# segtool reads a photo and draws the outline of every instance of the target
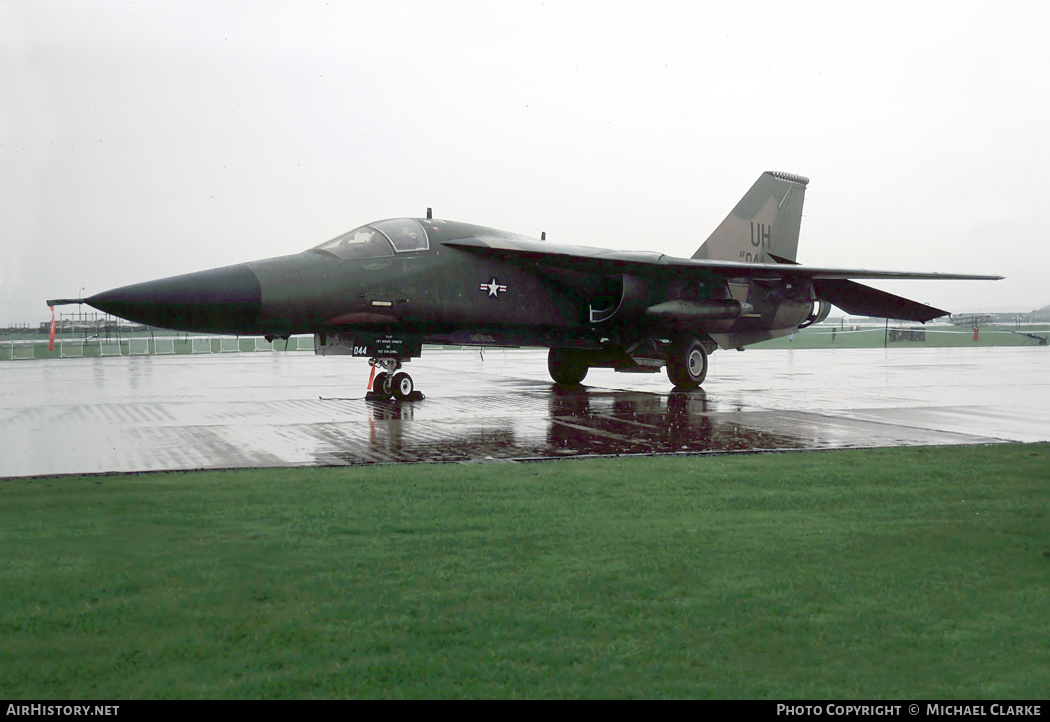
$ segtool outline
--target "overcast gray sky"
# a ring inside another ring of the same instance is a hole
[[[374,219],[425,214],[486,225],[562,242],[690,256],[764,169],[810,176],[798,255],[802,263],[895,270],[997,273],[1010,277],[1000,282],[900,282],[874,285],[955,311],[1008,307],[1025,311],[1048,304],[1050,209],[1050,2],[732,2],[415,2],[0,0],[0,325],[49,319],[45,298],[88,295],[129,283],[299,251]]]

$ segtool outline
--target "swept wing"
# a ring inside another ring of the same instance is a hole
[[[504,261],[540,270],[547,268],[609,275],[626,274],[649,279],[694,277],[698,279],[746,279],[810,281],[819,297],[851,314],[885,317],[924,322],[948,314],[943,310],[857,283],[850,279],[997,280],[1002,276],[924,272],[912,272],[851,269],[801,265],[789,261],[771,264],[673,257],[665,254],[641,251],[618,251],[579,246],[557,245],[527,239],[492,236],[466,238],[448,241],[444,245],[481,255],[497,257]]]

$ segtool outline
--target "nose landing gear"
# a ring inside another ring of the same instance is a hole
[[[399,370],[402,365],[400,358],[369,358],[369,363],[372,368],[369,389],[365,396],[366,400],[377,401],[384,401],[392,398],[401,401],[416,401],[425,398],[423,394],[415,389],[412,377],[407,373]],[[384,369],[377,373],[376,368]]]

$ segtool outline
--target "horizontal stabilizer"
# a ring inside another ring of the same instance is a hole
[[[845,279],[816,279],[813,283],[817,296],[850,314],[922,322],[947,315],[949,312]]]

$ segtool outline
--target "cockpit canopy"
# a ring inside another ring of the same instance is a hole
[[[366,225],[343,234],[314,248],[344,260],[394,256],[395,252],[400,253],[416,251],[425,251],[429,249],[429,241],[425,229],[413,219],[392,219]]]

